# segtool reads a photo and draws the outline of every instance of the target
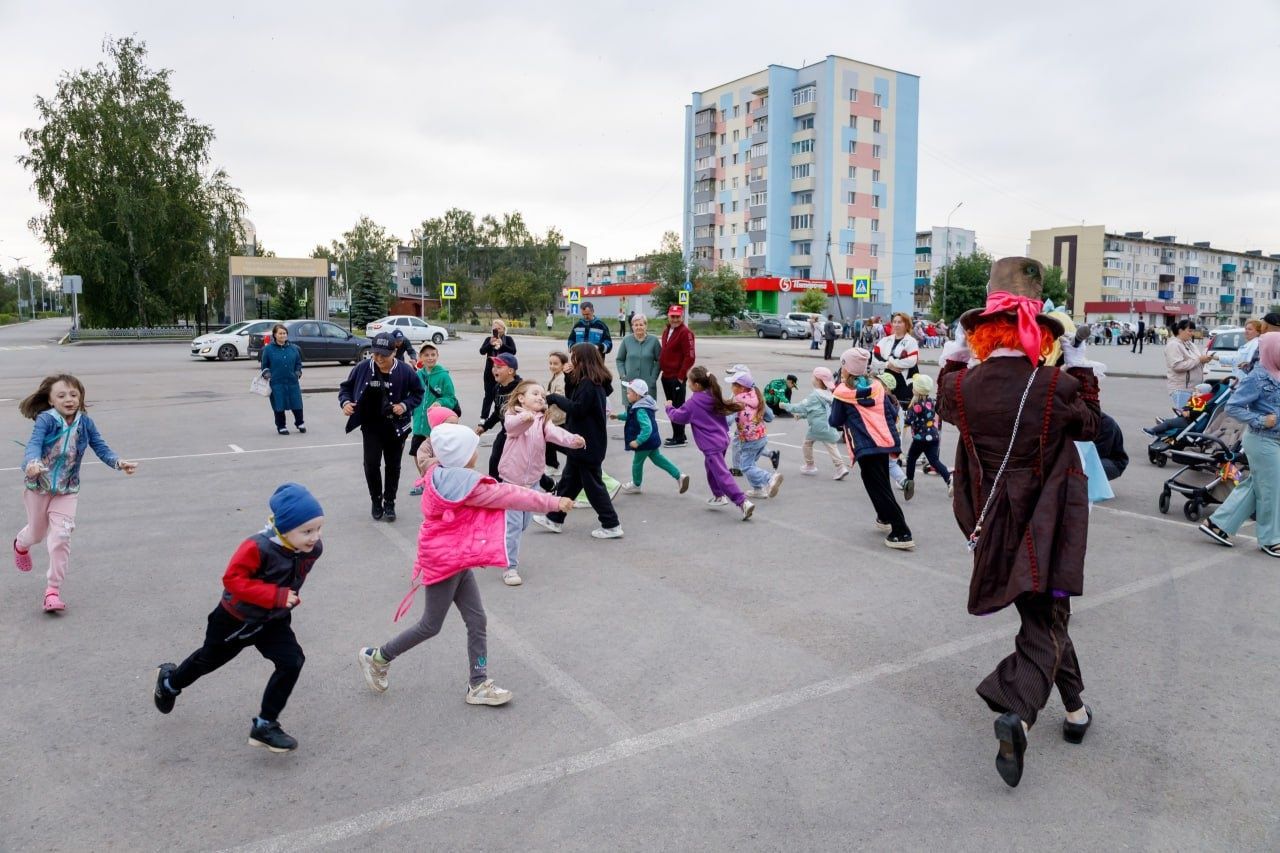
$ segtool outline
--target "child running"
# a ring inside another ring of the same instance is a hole
[[[892,373],[886,371],[875,376],[876,380],[887,392],[887,402],[892,411],[892,419],[896,431],[900,432],[902,428],[902,410],[896,395],[899,379]],[[904,499],[910,501],[914,495],[914,483],[910,480],[902,463],[900,452],[896,451],[889,456],[889,472],[893,484],[904,492]]]
[[[634,452],[631,481],[622,485],[621,492],[638,495],[642,489],[644,465],[648,460],[674,478],[679,483],[679,494],[685,494],[691,479],[683,473],[660,452],[661,440],[656,421],[656,402],[650,394],[647,382],[642,379],[634,379],[624,384],[629,406],[628,411],[616,415],[617,419],[625,421],[624,441],[627,451]]]
[[[298,592],[324,550],[320,535],[324,520],[322,506],[303,485],[287,482],[276,489],[268,502],[272,513],[264,529],[241,543],[224,573],[222,599],[208,616],[204,644],[179,665],[163,662],[158,668],[152,700],[160,713],[171,713],[178,695],[198,679],[222,667],[251,645],[276,668],[267,683],[258,715],[252,722],[248,745],[266,748],[277,754],[297,749],[297,740],[283,731],[278,720],[300,675],[306,657],[291,627],[292,610],[302,603]]]
[[[422,500],[423,522],[419,533],[417,558],[413,570],[413,585],[397,610],[396,621],[410,608],[414,594],[421,585],[426,589],[425,609],[419,623],[377,648],[365,647],[358,652],[359,663],[369,688],[378,693],[387,691],[389,664],[405,652],[439,633],[451,605],[456,605],[466,625],[470,674],[465,700],[468,704],[496,706],[508,703],[514,694],[496,685],[487,675],[486,618],[473,568],[508,565],[505,510],[548,511],[556,508],[567,513],[572,507],[572,499],[556,497],[483,476],[475,469],[479,436],[461,424],[443,424],[433,429],[431,439],[436,461],[428,471]]]
[[[729,429],[727,418],[741,412],[741,404],[724,398],[715,375],[700,365],[690,369],[687,375],[688,387],[691,393],[686,402],[678,408],[667,405],[666,412],[672,424],[690,425],[696,447],[703,453],[706,475],[712,496],[707,502],[710,507],[717,508],[732,502],[740,509],[744,522],[752,517],[755,506],[743,493],[730,473],[724,459],[729,443]]]
[[[412,425],[412,437],[408,454],[416,458],[418,450],[429,435],[432,427],[427,418],[428,409],[437,404],[460,415],[460,407],[452,379],[447,369],[439,364],[439,352],[435,344],[428,341],[421,345],[417,374],[424,388],[423,401],[413,410]],[[421,496],[422,486],[416,485],[408,492],[412,496]]]
[[[776,497],[783,480],[783,475],[779,473],[769,474],[757,466],[757,461],[764,452],[768,442],[765,424],[765,405],[763,396],[749,373],[739,372],[730,379],[734,401],[741,406],[736,416],[737,448],[735,467],[742,471],[752,488],[746,493],[746,497],[759,499]]]
[[[546,447],[552,444],[577,449],[585,447],[585,440],[552,423],[548,418],[545,390],[534,381],[524,380],[515,388],[507,399],[504,418],[507,440],[498,467],[501,481],[529,488],[537,487],[543,475]],[[503,573],[503,582],[509,586],[520,586],[523,582],[518,570],[518,561],[522,537],[530,522],[533,513],[510,508],[506,513],[506,541],[508,564]]]
[[[940,458],[940,420],[936,412],[936,402],[933,396],[935,385],[934,378],[919,372],[910,380],[913,388],[913,397],[905,412],[904,421],[906,426],[911,429],[913,438],[908,452],[906,468],[907,483],[913,484],[917,460],[923,454],[931,466],[943,479],[947,486],[948,496],[952,495],[951,474]],[[908,488],[908,494],[914,494],[914,485]]]
[[[49,559],[43,609],[47,613],[56,614],[66,610],[59,593],[69,564],[71,535],[74,529],[80,481],[80,466],[87,448],[91,448],[105,465],[132,475],[138,466],[135,462],[122,460],[104,441],[92,419],[84,413],[87,406],[83,383],[70,373],[45,377],[34,392],[19,404],[20,414],[36,422],[24,452],[23,469],[25,477],[23,500],[26,511],[27,523],[12,541],[15,565],[20,572],[31,572],[33,565],[29,551],[33,545],[45,540]]]
[[[798,404],[783,400],[779,405],[787,412],[798,417],[804,417],[808,423],[806,437],[802,445],[803,464],[800,470],[804,475],[814,475],[818,472],[814,460],[814,446],[821,446],[829,456],[834,467],[833,480],[843,480],[850,470],[842,457],[836,444],[840,439],[839,432],[829,424],[835,380],[831,371],[825,367],[818,367],[813,370],[812,386],[816,390]]]

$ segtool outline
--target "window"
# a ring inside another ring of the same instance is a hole
[[[814,140],[810,139],[806,139],[792,143],[792,155],[812,152],[814,149]]]
[[[814,115],[810,115],[795,119],[795,130],[798,131],[806,130],[814,128]]]
[[[713,158],[709,156],[705,156],[697,159],[695,162],[695,169],[699,170],[711,168],[713,163]]]
[[[719,190],[723,191],[725,188],[725,180],[721,179],[718,186]]]
[[[853,231],[856,227],[856,217],[850,216],[847,220],[847,230]]]
[[[879,169],[873,169],[872,178],[872,182],[880,182],[880,174],[881,174]]]
[[[428,324],[416,317],[410,317],[409,322],[410,326],[417,328],[425,328]],[[337,329],[345,337],[346,332],[333,324],[329,324],[326,328],[326,333],[332,329]]]
[[[734,104],[732,114],[734,118],[739,117],[739,113],[740,105]]]
[[[335,324],[329,323],[322,323],[320,326],[322,335],[327,338],[342,340],[346,340],[348,336],[348,332]],[[420,326],[425,326],[426,324],[415,318],[411,325]]]
[[[724,230],[723,225],[719,225],[721,226],[718,226],[718,236],[724,236]]]
[[[726,141],[726,135],[722,133],[722,134],[719,135],[719,143],[720,145],[724,145]]]
[[[732,180],[732,188],[735,189],[739,188],[739,178],[735,176]]]
[[[874,243],[870,245],[870,255],[873,257],[878,257],[878,245]]]
[[[811,229],[813,226],[813,214],[803,214],[791,216],[791,229]]]
[[[723,249],[719,249],[718,252],[718,258],[722,260],[724,256],[723,255]]]
[[[883,155],[881,155],[882,146],[877,144],[873,145],[873,150],[872,154],[873,158],[879,158]]]
[[[814,193],[811,191],[792,193],[792,204],[795,205],[812,204]]]
[[[875,208],[881,208],[881,196],[878,194],[872,194],[872,206]]]
[[[732,138],[734,142],[739,142],[740,130],[734,129]]]
[[[857,144],[857,140],[850,140],[848,146],[848,153],[852,154],[856,153]]]
[[[856,102],[858,99],[858,91],[854,88],[849,88],[849,97],[848,99],[852,102]]]
[[[811,276],[811,267],[792,267],[793,277],[797,278],[806,279]]]
[[[767,218],[760,217],[760,218],[751,219],[748,226],[748,230],[755,232],[766,231]]]
[[[848,166],[848,178],[851,180],[856,180],[857,172],[857,168],[854,166]]]
[[[738,212],[738,201],[734,199],[731,203],[731,212]]]
[[[792,255],[807,255],[811,254],[812,246],[812,241],[801,241],[792,243]]]
[[[856,130],[857,126],[857,115],[851,115],[849,119],[849,127]]]
[[[713,226],[709,225],[703,225],[701,226],[696,226],[694,230],[694,235],[696,239],[701,239],[713,237]]]
[[[725,167],[725,163],[726,157],[722,156],[718,158],[719,166],[721,168]]]
[[[844,254],[849,255],[855,254],[856,246],[854,242],[848,242],[844,244]]]
[[[766,176],[765,171],[765,167],[756,167],[751,170],[749,179],[752,181],[758,181],[765,180]]]
[[[757,143],[752,146],[750,150],[751,157],[759,157],[766,156],[768,151],[768,147],[767,143]]]
[[[792,179],[798,179],[810,177],[812,164],[800,164],[791,166],[791,175]]]
[[[750,244],[749,252],[753,256],[762,256],[766,255],[765,242],[755,242]]]
[[[767,204],[767,190],[750,194],[749,205],[753,207]]]
[[[737,233],[737,224],[735,223],[731,225],[731,235],[736,235]]]
[[[856,204],[856,191],[850,191],[846,193],[846,203],[851,205]]]
[[[873,132],[881,132],[881,119],[873,119]],[[721,135],[721,145],[724,141],[723,135]]]
[[[854,268],[850,267],[846,267],[846,274],[845,279],[851,280],[854,278],[855,272]]]
[[[883,105],[883,99],[881,93],[875,93],[873,99],[873,105],[878,107]]]
[[[873,218],[871,221],[871,232],[878,232],[879,228],[880,220],[877,218]]]
[[[736,258],[736,247],[732,248],[731,249],[731,258]]]
[[[793,106],[799,106],[816,100],[816,86],[808,86],[793,92]]]
[[[726,110],[722,109],[721,109],[719,114],[720,118],[720,121],[724,121],[726,118]]]
[[[739,161],[739,154],[735,152],[732,156],[732,164],[737,165]],[[723,157],[722,160],[723,162]]]
[[[712,202],[700,202],[694,205],[694,214],[697,215],[712,213]]]
[[[320,333],[319,324],[314,322],[300,324],[293,333],[299,337],[317,337]]]
[[[721,215],[725,212],[724,207],[725,209],[724,203],[719,203],[717,207],[718,207],[718,211]]]
[[[766,133],[768,129],[768,121],[767,117],[762,117],[754,120],[753,125],[753,133]]]

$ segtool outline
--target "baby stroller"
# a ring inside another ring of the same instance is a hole
[[[1206,507],[1222,503],[1247,472],[1248,462],[1241,450],[1241,440],[1246,428],[1245,424],[1227,415],[1225,406],[1219,406],[1203,432],[1182,434],[1181,447],[1169,450],[1168,458],[1183,466],[1164,483],[1158,502],[1159,512],[1167,514],[1170,508],[1172,492],[1176,492],[1187,498],[1183,508],[1185,517],[1195,523],[1208,514],[1203,511]]]
[[[1214,390],[1204,410],[1185,427],[1168,431],[1157,435],[1150,443],[1147,449],[1149,461],[1158,467],[1165,467],[1172,451],[1191,447],[1193,443],[1188,437],[1209,431],[1209,425],[1224,407],[1234,388],[1232,382],[1225,380],[1210,380],[1207,384],[1214,386]]]

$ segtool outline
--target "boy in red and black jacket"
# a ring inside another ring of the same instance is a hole
[[[266,686],[259,714],[253,721],[248,744],[264,747],[273,752],[289,752],[297,748],[297,741],[282,730],[278,721],[306,659],[291,627],[291,611],[300,604],[299,590],[324,548],[319,536],[324,519],[320,504],[303,485],[288,482],[277,488],[270,500],[272,516],[264,530],[240,543],[223,576],[224,589],[219,604],[209,615],[204,644],[180,665],[165,662],[159,666],[154,693],[155,706],[168,715],[183,689],[235,658],[244,649],[252,645],[276,667]]]

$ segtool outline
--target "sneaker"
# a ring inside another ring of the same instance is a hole
[[[691,481],[689,475],[685,474],[681,474],[678,478],[678,494],[683,494],[687,492]]]
[[[731,475],[735,477],[740,477],[744,475],[741,469],[734,467],[730,469]]]
[[[288,435],[290,434],[288,429],[282,427],[277,429],[278,435]]]
[[[502,579],[505,585],[510,586],[520,586],[523,582],[516,568],[509,568],[503,571]]]
[[[750,488],[745,494],[747,498],[766,499],[770,497],[769,492],[763,488]]]
[[[624,532],[620,526],[616,526],[611,528],[598,528],[591,531],[591,537],[599,539],[610,539],[623,538]]]
[[[161,663],[157,670],[156,680],[153,695],[154,704],[159,711],[164,714],[170,713],[174,706],[176,698],[182,691],[166,686],[165,682],[177,667],[173,662]]]
[[[778,469],[780,461],[780,450],[775,450],[768,454],[772,466],[775,471]]]
[[[953,481],[947,483],[947,494],[949,498],[953,497],[954,487]]]
[[[411,496],[416,497],[421,496],[424,492],[424,487],[420,485],[416,485],[411,488],[408,494]]]
[[[769,480],[767,485],[768,497],[772,498],[776,497],[785,477],[779,473],[775,473]]]
[[[480,684],[469,687],[465,696],[466,704],[497,706],[507,704],[513,697],[513,693],[496,685],[492,679],[487,679]]]
[[[687,445],[687,440],[683,439],[678,440],[673,438],[670,438],[664,441],[664,447],[669,448],[679,448]]]
[[[367,647],[361,649],[358,653],[359,664],[367,684],[373,692],[382,693],[388,689],[387,677],[390,663],[379,663],[374,655],[378,649]]]
[[[43,610],[47,613],[57,613],[65,610],[65,603],[61,600],[58,589],[47,589],[44,597]]]
[[[1203,533],[1219,543],[1228,547],[1233,547],[1234,545],[1229,534],[1216,525],[1210,520],[1207,519],[1199,525],[1198,529]]]
[[[371,515],[374,520],[380,520],[383,518],[384,512],[382,501],[379,499],[373,499],[371,507]]]
[[[297,749],[298,741],[286,733],[277,721],[273,721],[261,724],[255,719],[252,724],[248,743],[252,746],[264,747],[274,753],[284,753]]]
[[[902,483],[902,490],[904,494],[904,500],[909,501],[913,498],[915,490],[914,480],[908,479]]]
[[[631,482],[627,482],[621,485],[621,492],[625,494],[637,494],[641,493],[641,487]]]
[[[395,522],[397,517],[394,501],[384,501],[384,520],[388,522]]]
[[[749,520],[754,512],[755,504],[749,500],[744,500],[743,504],[739,507],[742,514],[742,520],[745,521]]]
[[[902,535],[891,535],[884,540],[885,545],[891,549],[904,550],[913,550],[915,546],[912,538],[910,534]]]
[[[300,434],[305,434],[307,430],[304,423],[299,423],[294,426]]]
[[[840,481],[846,478],[850,472],[850,470],[847,466],[843,466],[835,472],[832,479],[836,481]]]
[[[800,473],[803,475],[816,475],[818,470],[816,465],[806,464],[800,468]]]
[[[1260,547],[1260,550],[1272,557],[1280,557],[1280,543],[1276,543],[1274,544]]]
[[[877,530],[888,531],[892,529],[891,525],[878,518],[873,522]]]
[[[563,528],[562,524],[554,522],[549,519],[545,516],[539,515],[534,515],[531,520],[536,524],[553,533],[561,533]]]
[[[706,502],[709,507],[716,508],[728,505],[730,502],[727,496],[721,496],[709,498]]]
[[[29,551],[23,551],[17,548],[16,537],[13,541],[13,550],[15,567],[21,572],[30,572],[33,566]]]

